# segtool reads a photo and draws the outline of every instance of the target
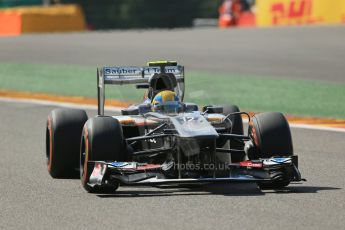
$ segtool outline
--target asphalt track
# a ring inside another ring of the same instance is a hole
[[[116,194],[103,195],[89,194],[82,189],[79,180],[58,180],[50,178],[45,165],[45,125],[47,113],[55,107],[28,103],[0,102],[0,207],[0,229],[163,229],[327,229],[344,229],[345,199],[345,176],[344,133],[298,129],[292,129],[295,151],[300,157],[300,169],[307,182],[290,185],[288,189],[283,191],[259,191],[254,184],[213,185],[189,188],[183,187],[170,187],[162,189],[147,187],[121,187]],[[88,111],[89,116],[94,115],[96,111]]]
[[[296,79],[315,79],[341,83],[345,82],[345,68],[344,61],[345,45],[344,41],[345,33],[345,26],[301,26],[303,27],[255,29],[238,29],[220,30],[216,28],[169,30],[140,30],[63,34],[27,35],[17,37],[0,37],[0,62],[31,63],[76,64],[93,66],[114,65],[145,65],[146,61],[161,59],[176,60],[185,65],[187,69],[212,72],[228,73],[246,75],[281,77]]]
[[[300,157],[300,168],[303,175],[308,181],[301,184],[292,184],[287,191],[259,191],[254,184],[216,185],[189,188],[181,187],[172,187],[161,189],[146,187],[123,187],[114,195],[98,195],[86,193],[81,187],[79,180],[54,180],[48,175],[45,164],[44,147],[46,115],[55,107],[32,104],[0,102],[0,229],[94,229],[98,228],[161,229],[312,229],[343,229],[345,211],[345,176],[344,133],[301,129],[292,129],[295,151]],[[321,80],[343,84],[345,80],[345,67],[344,62],[345,44],[343,40],[345,33],[345,26],[332,27],[297,27],[291,28],[224,30],[212,29],[132,31],[122,31],[64,34],[28,35],[17,37],[0,37],[0,62],[52,64],[74,64],[94,66],[103,65],[143,65],[149,59],[176,59],[189,69],[202,71],[300,79]],[[88,111],[88,115],[94,115],[96,111]]]

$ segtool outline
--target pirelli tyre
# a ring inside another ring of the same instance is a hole
[[[79,162],[80,140],[83,127],[88,118],[86,112],[82,110],[72,109],[54,109],[48,116],[46,130],[46,155],[48,171],[53,178],[77,178],[79,175],[78,171],[79,167]]]
[[[250,153],[248,157],[251,159],[267,158],[274,157],[288,157],[293,155],[293,146],[291,134],[289,125],[286,119],[282,113],[274,112],[267,113],[258,114],[254,116],[249,124],[248,132],[250,136],[253,141],[254,147]],[[290,178],[292,177],[292,173],[291,169],[281,169],[281,170],[269,172],[272,182],[258,183],[259,189],[278,189],[282,188],[286,186],[290,183]]]
[[[84,188],[89,192],[115,192],[118,186],[112,185],[100,187],[96,185],[92,187],[89,183],[90,176],[92,173],[93,168],[90,168],[90,164],[86,163],[89,161],[125,161],[126,146],[121,125],[117,119],[111,117],[101,116],[89,119],[86,123],[84,127],[83,132],[81,143],[80,156],[80,174],[81,182]]]
[[[242,117],[239,113],[235,115],[231,115],[229,118],[231,122],[232,126],[231,130],[230,131],[231,134],[243,135],[244,134],[243,127],[243,122]],[[240,112],[240,110],[238,106],[234,105],[230,105],[228,106],[224,106],[223,109],[223,114],[226,115],[233,113]],[[231,156],[231,161],[234,162],[240,162],[244,160],[245,154],[239,151],[240,152],[234,152]],[[243,145],[242,141],[232,140],[230,140],[230,148],[232,149],[239,150],[243,150],[244,145]],[[223,145],[226,143],[222,143]]]
[[[288,123],[286,119],[282,113],[274,112],[268,112],[254,115],[251,120],[249,124],[248,132],[253,142],[255,149],[249,158],[251,159],[268,158],[275,156],[279,156],[284,157],[293,155],[293,146],[290,128]]]

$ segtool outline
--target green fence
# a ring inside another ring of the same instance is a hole
[[[164,28],[187,27],[192,26],[193,19],[198,18],[218,18],[218,8],[224,0],[50,0],[50,4],[58,3],[67,4],[69,3],[81,5],[85,14],[87,23],[91,29],[107,29],[118,28],[122,29],[127,28]],[[29,5],[42,5],[45,0],[0,0],[0,8]]]
[[[100,0],[60,0],[64,3],[75,3],[79,4],[83,7],[86,17],[88,25],[92,28],[97,29],[124,28],[164,28],[187,27],[191,26],[194,18],[214,18],[218,17],[218,8],[222,1],[223,0]]]
[[[37,5],[41,5],[43,4],[43,0],[0,0],[0,8],[5,8],[9,7],[22,6]]]

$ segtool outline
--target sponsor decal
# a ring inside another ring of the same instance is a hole
[[[280,25],[287,24],[285,25],[296,24],[305,24],[303,23],[311,24],[322,21],[322,18],[313,18],[313,0],[293,0],[289,1],[283,1],[271,4],[272,25]]]
[[[175,74],[180,73],[180,69],[178,67],[174,66],[166,66],[165,69],[166,74],[167,73],[171,73]]]
[[[262,163],[249,161],[244,161],[239,163],[241,167],[242,166],[247,167],[258,168],[262,168],[263,164],[262,166]]]
[[[161,165],[157,164],[148,164],[144,163],[130,162],[112,162],[110,165],[116,168],[123,170],[144,170],[157,169],[161,168]]]
[[[278,163],[284,163],[291,162],[291,158],[272,158],[271,160]]]
[[[127,162],[113,162],[112,161],[111,166],[116,167],[122,167],[127,166],[130,164]]]
[[[104,75],[107,76],[107,79],[113,79],[109,76],[114,76],[118,77],[123,76],[139,76],[141,77],[143,75],[148,76],[152,76],[153,74],[157,74],[161,73],[161,68],[159,67],[104,67]],[[179,66],[166,66],[164,70],[166,74],[167,73],[177,74],[181,74],[181,67]]]
[[[292,158],[272,158],[268,159],[265,159],[263,162],[264,165],[268,166],[273,165],[277,165],[286,163],[288,164],[292,162],[291,159]]]
[[[141,75],[141,68],[135,67],[105,67],[104,70],[104,75],[109,76],[118,76],[135,75]]]
[[[161,71],[160,67],[147,67],[143,69],[145,75],[152,75],[156,73],[160,73]]]
[[[103,177],[105,173],[107,167],[106,164],[99,163],[95,163],[95,165],[93,171],[90,176],[89,180],[89,184],[92,185],[101,185],[102,183]]]

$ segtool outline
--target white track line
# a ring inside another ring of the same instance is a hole
[[[97,106],[95,105],[80,104],[59,102],[45,100],[31,99],[22,99],[16,98],[0,97],[0,101],[7,102],[24,103],[40,105],[47,106],[54,106],[79,109],[84,109],[97,110]],[[343,128],[338,128],[328,127],[317,125],[303,124],[289,123],[291,128],[296,128],[314,130],[326,131],[339,132],[345,133],[345,129]],[[110,107],[106,106],[104,110],[116,112],[120,112],[123,108],[119,107]],[[243,121],[246,122],[248,121]]]
[[[293,128],[307,129],[316,130],[326,131],[339,132],[345,133],[345,129],[343,128],[328,127],[324,126],[317,125],[303,124],[291,123],[289,122],[290,127]]]
[[[40,105],[47,106],[54,106],[70,108],[81,109],[97,110],[97,106],[95,105],[82,104],[63,102],[59,102],[46,100],[32,99],[12,98],[4,97],[0,97],[0,101],[8,102],[12,102],[23,103]],[[106,105],[105,110],[110,111],[117,112],[121,112],[122,107],[111,107],[107,106]]]

